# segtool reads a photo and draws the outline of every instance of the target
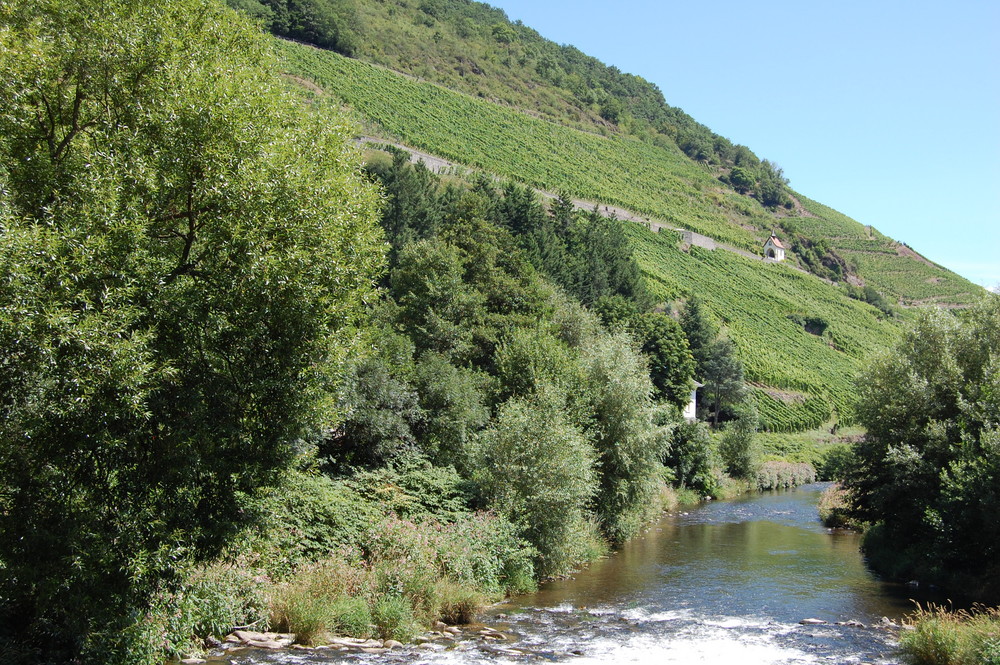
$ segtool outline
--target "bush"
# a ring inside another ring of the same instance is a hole
[[[756,484],[759,490],[767,490],[789,488],[814,482],[816,481],[816,469],[809,463],[793,463],[782,461],[769,461],[761,464],[756,473]]]
[[[595,509],[605,536],[612,542],[622,542],[634,536],[645,520],[652,516],[653,498],[658,490],[662,468],[661,460],[669,442],[669,430],[658,426],[652,401],[653,387],[645,360],[633,347],[632,341],[626,333],[602,337],[584,351],[582,362],[585,379],[582,390],[589,407],[590,426],[597,455],[598,489],[595,499]]]
[[[576,361],[574,355],[566,345],[553,335],[541,330],[519,330],[508,337],[497,350],[494,360],[500,385],[500,401],[513,397],[527,397],[543,386],[554,386],[564,390],[571,384],[573,374],[576,369]]]
[[[829,528],[850,528],[861,530],[863,526],[852,520],[848,512],[846,492],[839,483],[831,486],[824,491],[819,500],[818,511],[821,522]]]
[[[886,555],[870,558],[880,572],[966,590],[988,600],[1000,597],[1000,440],[996,417],[1000,404],[1000,295],[988,294],[977,305],[957,315],[940,310],[923,310],[902,336],[896,349],[871,363],[859,382],[858,420],[868,432],[854,447],[854,463],[844,483],[851,492],[851,510],[856,519],[882,526]],[[865,538],[873,553],[881,551],[877,537]],[[898,565],[909,560],[909,569]]]
[[[585,507],[594,493],[593,451],[582,432],[566,420],[563,410],[563,399],[554,389],[548,388],[528,398],[510,400],[502,406],[493,427],[483,433],[475,447],[473,477],[483,498],[502,515],[518,525],[522,534],[538,551],[537,569],[540,575],[549,575],[563,572],[579,557],[579,550],[572,537],[575,526],[582,520]]]
[[[744,412],[734,421],[727,424],[722,434],[719,444],[719,453],[727,473],[736,478],[751,480],[756,478],[759,465],[760,450],[755,441],[758,420],[756,411],[752,406],[748,406]]]
[[[262,563],[272,575],[279,579],[286,578],[300,566],[329,557],[345,548],[358,548],[366,539],[372,524],[380,522],[384,514],[382,507],[362,494],[345,481],[337,481],[317,472],[292,471],[287,473],[278,488],[262,502],[259,509],[262,517],[259,533],[251,545],[260,553]]]
[[[535,588],[532,562],[537,552],[517,536],[515,526],[495,515],[477,512],[448,525],[432,520],[417,523],[391,515],[371,526],[365,541],[365,552],[344,548],[317,562],[299,566],[275,594],[271,607],[271,624],[280,630],[296,633],[298,642],[314,643],[326,633],[341,633],[356,637],[380,636],[404,639],[419,625],[444,617],[471,617],[486,600],[507,592],[522,592]]]
[[[482,593],[470,588],[466,585],[455,582],[446,578],[438,582],[436,589],[436,593],[438,608],[437,614],[441,621],[452,625],[457,624],[467,624],[472,622],[478,613],[485,605],[485,598]]]
[[[294,633],[296,642],[307,645],[316,644],[319,637],[327,632],[331,627],[334,621],[333,605],[337,600],[321,596],[315,596],[300,589],[288,589],[285,597],[281,599],[280,606],[276,608],[276,625],[283,631]]]
[[[436,545],[439,570],[450,579],[472,587],[488,595],[524,593],[535,589],[534,568],[533,563],[538,553],[531,545],[519,536],[517,527],[511,522],[495,514],[479,512],[453,523],[439,527],[437,531],[441,536]]]
[[[534,588],[532,561],[538,553],[517,534],[517,528],[511,522],[490,513],[475,513],[448,525],[429,520],[422,523],[391,517],[374,526],[367,546],[368,558],[376,574],[376,591],[383,593],[404,593],[420,599],[414,606],[424,608],[422,618],[434,619],[434,584],[443,577],[491,596],[512,592],[523,592]]]
[[[436,608],[435,585],[440,575],[437,563],[434,529],[391,517],[374,528],[368,547],[368,557],[374,577],[374,597],[405,597],[411,609],[422,621],[431,621]]]
[[[368,602],[362,597],[344,597],[334,601],[330,608],[330,615],[331,619],[330,630],[339,634],[353,637],[362,638],[368,637],[372,634],[373,618]]]
[[[822,456],[818,470],[819,480],[836,481],[840,481],[844,480],[853,462],[854,454],[850,445],[844,444],[838,444],[829,448]]]
[[[711,438],[707,425],[702,422],[686,422],[677,425],[671,435],[669,448],[664,458],[664,464],[673,474],[674,480],[680,489],[691,489],[698,493],[699,497],[715,496],[718,489],[716,477],[712,470],[715,464]]]
[[[292,578],[276,592],[271,608],[271,623],[278,630],[295,633],[298,643],[312,644],[326,632],[343,631],[354,637],[368,637],[371,633],[368,605],[364,598],[370,595],[373,584],[371,570],[361,562],[357,552],[346,550],[321,561],[300,567]]]
[[[361,472],[339,482],[352,489],[360,496],[377,498],[379,509],[385,513],[418,521],[431,518],[444,522],[459,520],[468,516],[469,484],[450,466],[434,466],[418,457],[399,462],[396,466]],[[379,521],[375,520],[365,525],[366,533],[370,524]]]
[[[223,637],[236,626],[255,625],[267,627],[270,582],[267,577],[247,568],[225,563],[215,563],[210,565],[197,568],[188,578],[180,595],[183,599],[182,606],[188,607],[194,620],[190,635],[202,638],[209,636]]]
[[[151,600],[149,609],[138,622],[120,633],[106,633],[98,629],[87,639],[86,656],[98,662],[119,658],[125,663],[162,663],[164,654],[177,658],[200,652],[204,638],[224,636],[237,626],[254,624],[262,628],[267,628],[270,598],[270,583],[266,576],[248,567],[219,562],[189,569],[175,587],[159,590]]]

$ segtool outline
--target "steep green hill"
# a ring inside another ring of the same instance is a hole
[[[759,160],[744,146],[735,146],[679,109],[667,105],[659,88],[643,79],[608,66],[573,47],[546,40],[528,26],[510,21],[502,10],[471,0],[366,0],[228,0],[231,4],[258,16],[274,34],[328,48],[497,103],[521,109],[548,120],[596,132],[625,132],[664,139],[660,143],[679,144],[692,156],[719,163],[725,161],[753,167]]]
[[[827,277],[839,277],[860,285],[870,284],[892,301],[908,305],[932,302],[945,305],[967,305],[982,289],[870,228],[794,192],[794,209],[775,211],[719,180],[725,167],[691,159],[676,144],[651,141],[621,132],[611,132],[606,136],[577,129],[387,70],[358,60],[295,43],[283,42],[279,48],[289,74],[313,81],[349,105],[380,134],[449,159],[546,190],[564,192],[595,202],[618,205],[662,224],[696,231],[743,249],[756,252],[773,228],[782,228],[803,240],[789,256],[789,261]],[[845,266],[839,275],[828,272],[823,264]]]
[[[898,325],[867,304],[845,297],[841,288],[781,264],[765,263],[729,252],[692,247],[688,252],[678,248],[678,235],[668,232],[652,233],[638,224],[625,226],[635,248],[635,256],[647,276],[651,292],[668,302],[695,293],[727,328],[738,349],[766,428],[786,431],[816,427],[835,414],[842,420],[850,415],[854,377],[866,357],[889,344],[897,334]],[[818,317],[829,325],[822,335],[810,334],[799,321],[803,317]]]
[[[280,42],[279,53],[288,75],[314,94],[331,94],[354,110],[367,131],[490,174],[596,203],[618,206],[665,228],[658,235],[638,224],[625,225],[652,292],[665,302],[699,294],[736,343],[767,427],[778,431],[814,427],[832,417],[849,421],[853,376],[868,355],[892,342],[899,328],[894,317],[908,317],[906,306],[928,303],[962,307],[977,298],[980,288],[876,231],[788,189],[789,205],[765,206],[760,192],[731,185],[741,152],[719,136],[715,153],[692,152],[685,136],[715,136],[676,109],[664,105],[658,91],[589,58],[595,81],[631,81],[646,93],[648,115],[681,118],[680,124],[638,125],[630,111],[610,121],[588,105],[559,86],[530,76],[529,56],[487,57],[497,76],[480,73],[471,78],[449,70],[465,43],[467,59],[487,48],[482,31],[471,31],[465,42],[457,30],[439,39],[433,35],[451,25],[446,12],[429,22],[415,19],[420,8],[399,6],[392,17],[381,3],[366,3],[358,8],[355,52],[408,71],[410,75],[298,43]],[[686,248],[673,228],[695,231],[754,255],[774,228],[790,248],[786,265],[767,264],[729,251]],[[808,333],[802,323],[809,316],[823,322],[821,335]],[[464,92],[419,79],[415,75],[453,85]],[[508,88],[518,93],[504,98],[495,91]],[[540,111],[543,100],[561,100]],[[427,46],[422,60],[414,44]],[[475,5],[456,1],[446,5]]]
[[[573,129],[432,84],[419,82],[373,65],[287,41],[280,48],[290,73],[313,81],[351,106],[365,119],[374,123],[378,132],[455,161],[551,191],[563,191],[578,197],[614,204],[748,248],[759,246],[754,234],[740,226],[740,222],[760,231],[773,221],[760,204],[721,185],[707,169],[689,160],[679,149],[662,148],[625,135],[602,136]]]

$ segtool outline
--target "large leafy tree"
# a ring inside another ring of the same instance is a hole
[[[631,340],[625,333],[603,336],[584,351],[582,363],[585,376],[583,391],[589,407],[589,428],[597,454],[598,490],[594,501],[596,513],[606,536],[613,542],[623,542],[636,534],[644,520],[648,518],[658,484],[662,458],[669,443],[669,429],[657,426],[652,398],[654,388],[643,356],[632,348]]]
[[[996,517],[1000,501],[1000,297],[990,296],[961,317],[935,310],[923,311],[893,352],[873,362],[859,382],[858,418],[868,431],[864,440],[855,447],[856,463],[848,482],[855,517],[876,525],[865,539],[871,560],[891,574],[920,577],[970,587],[969,580],[978,580],[977,588],[988,594],[1000,595],[1000,530]]]
[[[344,125],[320,106],[305,106],[290,97],[272,71],[267,39],[229,9],[208,0],[4,0],[0,5],[0,253],[0,557],[6,618],[62,637],[114,632],[139,619],[146,598],[182,560],[212,556],[249,515],[244,503],[286,462],[292,441],[310,435],[334,418],[329,391],[383,259],[376,219],[377,194],[353,169]],[[92,641],[72,648],[100,661]]]

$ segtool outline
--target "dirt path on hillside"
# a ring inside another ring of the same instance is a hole
[[[473,170],[466,166],[414,148],[403,144],[375,137],[363,136],[355,140],[360,145],[368,144],[372,146],[387,145],[404,151],[410,154],[409,162],[415,164],[421,162],[431,171],[439,174],[451,172],[457,169],[466,170]],[[659,223],[647,216],[641,216],[619,206],[572,198],[571,202],[576,210],[592,211],[596,208],[601,215],[652,226],[651,230],[658,231],[661,227],[679,231],[685,230],[670,225]],[[558,194],[548,191],[535,188],[536,192],[546,199],[553,200],[558,199]],[[498,182],[503,179],[495,177]]]
[[[355,140],[359,146],[370,145],[376,148],[380,145],[393,147],[408,152],[410,163],[416,164],[421,162],[432,172],[439,174],[471,169],[466,166],[414,148],[400,143],[370,136],[361,136]],[[690,231],[671,224],[664,223],[646,216],[640,215],[619,206],[580,199],[571,199],[574,209],[590,212],[596,209],[601,216],[642,224],[655,233],[663,229],[681,232]],[[728,244],[715,241],[715,247],[754,260],[769,262],[764,257]],[[545,199],[554,200],[558,198],[557,194],[536,188],[535,191]],[[812,274],[805,270],[788,262],[783,262],[784,266],[805,274]],[[499,182],[501,178],[493,176]]]

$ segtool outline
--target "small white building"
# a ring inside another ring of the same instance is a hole
[[[696,414],[697,404],[697,389],[703,386],[703,384],[693,380],[693,387],[690,393],[690,398],[688,403],[684,408],[682,415],[687,422],[694,422],[697,418]]]
[[[785,248],[774,232],[772,232],[771,236],[765,241],[763,249],[765,259],[768,259],[776,261],[783,261],[785,257]]]

